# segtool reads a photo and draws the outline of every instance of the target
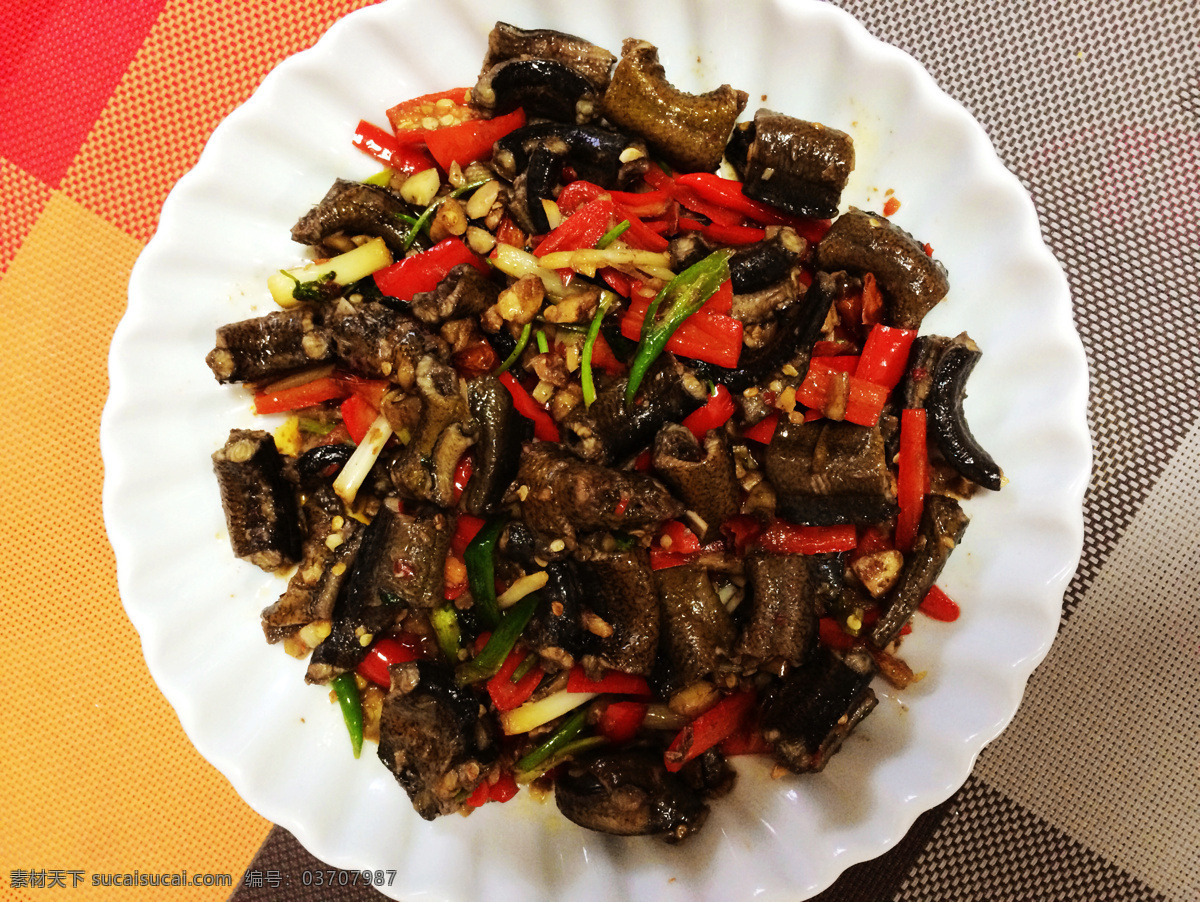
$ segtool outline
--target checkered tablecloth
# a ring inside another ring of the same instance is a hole
[[[983,123],[1001,157],[1034,196],[1047,242],[1067,270],[1093,382],[1089,413],[1096,463],[1085,506],[1087,532],[1082,564],[1065,597],[1059,637],[1031,683],[1014,724],[985,751],[962,791],[923,817],[891,853],[851,869],[819,899],[825,902],[1200,899],[1200,256],[1200,14],[1193,0],[998,0],[992,3],[838,0],[874,34],[912,54]],[[362,0],[112,0],[19,0],[0,9],[0,184],[0,371],[7,439],[0,449],[10,563],[0,579],[0,633],[10,654],[0,672],[0,898],[167,898],[166,892],[91,887],[95,873],[231,874],[232,884],[172,889],[177,899],[379,899],[370,889],[275,890],[268,878],[320,867],[289,834],[255,815],[192,747],[146,671],[136,634],[122,612],[100,510],[99,416],[107,391],[106,354],[135,257],[154,231],[160,205],[173,183],[194,163],[209,133],[281,59],[311,43]]]

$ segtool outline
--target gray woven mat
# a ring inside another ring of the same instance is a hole
[[[986,750],[963,790],[923,817],[891,853],[851,869],[819,898],[823,902],[1000,902],[1004,900],[1200,900],[1200,480],[1200,13],[1194,0],[969,3],[839,1],[876,36],[910,53],[983,124],[1002,158],[1034,196],[1047,242],[1067,270],[1092,377],[1089,417],[1097,462],[1085,504],[1086,540],[1082,564],[1066,595],[1061,632],[1046,662],[1036,671],[1014,725]],[[285,830],[274,829],[250,872],[294,874],[320,867]],[[263,888],[240,888],[233,899],[379,899],[374,891],[347,888],[304,895],[294,886],[284,895],[264,882]]]

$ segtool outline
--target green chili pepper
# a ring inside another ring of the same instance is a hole
[[[562,722],[546,741],[515,763],[514,770],[521,772],[531,771],[574,739],[582,730],[586,722],[587,710],[585,706],[578,709]]]
[[[677,328],[710,298],[730,276],[729,260],[735,251],[731,248],[725,248],[714,252],[676,276],[658,293],[648,309],[642,326],[641,339],[631,365],[629,378],[625,393],[625,406],[631,405],[643,378]]]
[[[507,522],[504,518],[498,517],[489,521],[476,535],[468,545],[463,555],[468,577],[468,584],[477,609],[487,627],[494,629],[500,621],[500,611],[496,601],[494,567],[497,541]]]
[[[540,600],[540,595],[536,592],[526,596],[506,611],[481,652],[473,660],[456,668],[456,682],[461,686],[488,679],[497,673],[531,618]]]
[[[595,399],[595,391],[592,373],[592,358],[594,347],[600,333],[603,317],[616,305],[617,295],[610,291],[602,291],[597,311],[588,329],[581,357],[580,369],[582,393],[586,408],[591,406]]]
[[[518,783],[529,783],[561,764],[567,760],[593,748],[607,744],[608,740],[602,736],[595,735],[581,738],[570,742],[527,771],[516,770],[513,775]]]
[[[453,190],[447,195],[435,199],[421,214],[413,223],[410,231],[402,245],[402,251],[406,252],[411,247],[419,233],[427,227],[437,209],[447,198],[457,198],[466,193],[476,189],[492,179],[484,179],[463,185]]]
[[[631,227],[632,223],[627,219],[608,230],[598,241],[595,246],[598,249],[604,249]]]
[[[539,329],[536,333],[536,340],[539,353],[544,354],[549,353],[549,347],[547,338],[543,330]]]
[[[493,375],[497,376],[507,371],[516,361],[527,346],[532,330],[532,323],[526,323],[513,350],[497,370],[493,371]]]
[[[456,665],[459,660],[460,638],[461,634],[457,611],[452,603],[447,603],[431,611],[430,621],[435,633],[439,648],[452,665]]]
[[[363,740],[363,711],[357,684],[353,673],[344,673],[334,678],[330,684],[335,691],[345,723],[350,735],[354,757],[360,758]]]

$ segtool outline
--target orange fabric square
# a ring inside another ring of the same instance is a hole
[[[170,0],[64,179],[63,191],[138,239],[148,239],[156,227],[159,209],[171,187],[195,163],[206,140],[222,119],[252,93],[264,76],[284,58],[311,45],[341,15],[370,4],[372,0],[347,0],[312,6],[303,3],[281,4],[269,1],[212,4],[203,0]]]

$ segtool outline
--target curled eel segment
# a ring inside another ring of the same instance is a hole
[[[998,491],[1003,483],[1003,473],[990,455],[981,447],[968,426],[963,409],[966,381],[981,355],[980,348],[964,333],[953,340],[938,362],[933,372],[932,383],[926,405],[935,442],[947,462],[960,474],[971,481],[992,491]]]
[[[727,139],[738,116],[744,109],[749,95],[725,85],[704,94],[694,95],[678,90],[666,79],[664,67],[659,62],[657,48],[645,41],[628,39],[623,44],[621,57],[602,102],[603,115],[619,127],[640,136],[677,170],[688,172],[713,172],[719,166]]]

